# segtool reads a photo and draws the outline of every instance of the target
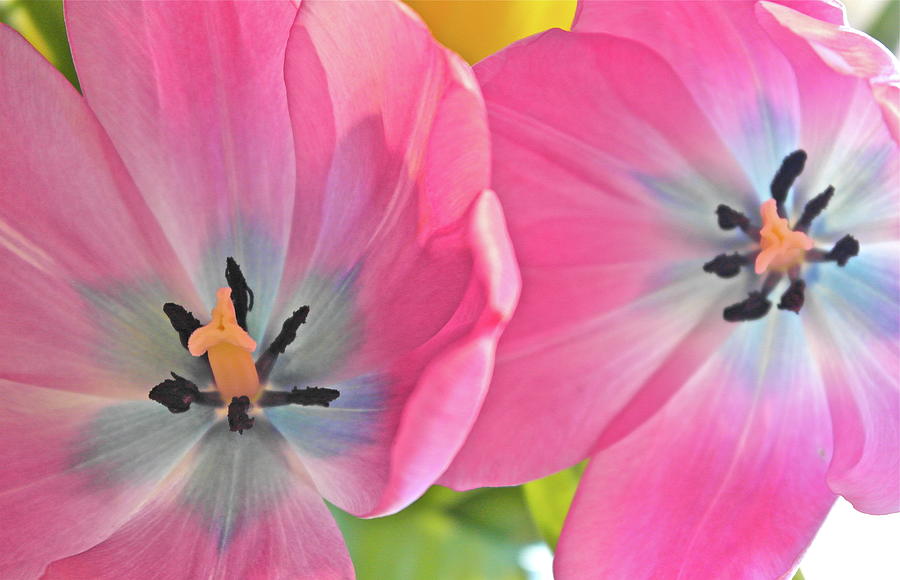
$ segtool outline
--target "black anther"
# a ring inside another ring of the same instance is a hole
[[[165,406],[172,413],[182,413],[188,411],[192,403],[201,398],[201,394],[197,386],[194,383],[174,373],[171,373],[173,379],[168,379],[153,387],[149,393],[149,398]]]
[[[730,278],[735,276],[741,271],[741,266],[745,265],[748,261],[747,257],[737,253],[729,254],[719,254],[712,260],[703,265],[703,270],[709,273],[713,273],[722,278]]]
[[[777,308],[781,310],[787,310],[799,313],[804,303],[805,291],[805,282],[801,279],[797,279],[792,281],[788,289],[782,295]]]
[[[834,190],[834,186],[828,186],[824,191],[813,198],[806,203],[800,218],[795,225],[794,231],[807,232],[813,220],[817,217],[826,209],[828,204],[833,196]]]
[[[719,228],[726,230],[731,230],[737,228],[745,229],[749,228],[750,224],[749,220],[746,215],[733,209],[726,205],[720,204],[716,209]]]
[[[187,348],[189,336],[202,325],[192,314],[183,307],[174,303],[166,303],[163,307],[163,311],[168,317],[173,328],[178,332],[180,340],[183,346]]]
[[[239,266],[232,256],[226,259],[226,267],[225,276],[228,284],[232,291],[231,298],[234,305],[237,323],[246,331],[247,329],[247,315],[248,311],[252,310],[254,303],[254,296],[245,279]]]
[[[307,387],[303,389],[295,387],[289,392],[283,391],[272,391],[268,390],[264,391],[257,403],[260,407],[270,407],[294,404],[305,406],[318,406],[329,407],[331,402],[337,399],[340,395],[340,391],[336,389],[316,387]]]
[[[723,310],[723,317],[726,321],[733,322],[756,320],[765,316],[771,308],[771,303],[762,292],[750,292],[748,298],[742,301],[727,307]]]
[[[290,317],[283,323],[282,329],[270,345],[257,360],[256,365],[257,372],[262,382],[266,380],[279,354],[283,353],[285,350],[295,339],[300,326],[306,321],[309,311],[309,306],[303,306],[292,313]]]
[[[234,432],[236,431],[242,434],[244,430],[248,430],[252,428],[256,419],[248,416],[247,412],[250,406],[250,399],[246,396],[240,397],[233,397],[231,402],[228,407],[228,420],[230,431]]]
[[[835,247],[824,256],[826,260],[835,261],[839,266],[843,267],[851,257],[858,255],[860,247],[859,242],[851,235],[846,235],[835,244]]]
[[[337,399],[341,395],[338,390],[330,388],[312,387],[308,387],[301,389],[294,387],[287,397],[289,403],[307,406],[318,406],[329,407],[330,403]]]
[[[783,159],[781,166],[777,171],[770,185],[770,190],[771,196],[777,203],[779,216],[783,217],[783,206],[789,191],[797,177],[802,173],[807,157],[806,151],[798,150],[791,153]]]
[[[283,323],[281,331],[276,337],[266,351],[276,354],[281,354],[295,339],[300,326],[305,323],[309,312],[309,306],[304,306],[294,311],[288,319]]]

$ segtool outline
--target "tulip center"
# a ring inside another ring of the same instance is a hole
[[[168,302],[162,309],[179,335],[182,345],[195,357],[206,357],[215,382],[216,391],[202,391],[192,382],[174,373],[172,377],[155,386],[150,392],[149,398],[166,406],[172,414],[187,412],[193,403],[223,407],[227,401],[227,417],[231,431],[242,432],[253,427],[255,419],[249,415],[253,406],[267,407],[291,404],[328,407],[340,394],[339,390],[314,386],[302,388],[294,387],[290,391],[266,389],[264,385],[278,358],[294,340],[301,325],[305,322],[310,309],[306,305],[293,312],[283,324],[281,330],[266,350],[254,361],[252,354],[257,345],[247,331],[247,317],[253,306],[253,294],[234,258],[227,258],[225,276],[229,286],[221,288],[216,292],[216,304],[211,313],[211,321],[204,326],[189,312],[180,305]]]
[[[764,317],[769,312],[772,303],[767,298],[785,275],[789,278],[789,285],[782,295],[777,309],[799,313],[805,301],[806,282],[801,278],[801,267],[808,262],[833,262],[842,267],[859,252],[859,243],[852,235],[845,235],[828,251],[817,249],[807,233],[814,219],[825,210],[834,193],[834,188],[830,186],[807,202],[800,217],[791,229],[786,215],[785,202],[795,180],[803,170],[807,156],[804,150],[798,150],[785,157],[770,185],[771,198],[763,203],[760,208],[762,227],[755,227],[747,216],[725,205],[719,205],[716,211],[719,226],[725,230],[740,229],[759,247],[748,253],[721,254],[703,265],[703,270],[725,279],[736,276],[743,266],[753,262],[755,273],[759,275],[766,274],[760,290],[751,292],[747,299],[724,308],[723,317],[728,322],[750,321]]]

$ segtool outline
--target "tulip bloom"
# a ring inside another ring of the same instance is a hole
[[[400,4],[305,2],[289,3],[71,3],[66,6],[68,30],[84,98],[16,33],[0,25],[0,193],[0,251],[2,255],[2,421],[4,433],[0,578],[98,578],[351,578],[350,558],[322,497],[359,516],[394,512],[421,494],[448,465],[475,417],[491,371],[494,343],[516,300],[518,279],[497,201],[488,187],[489,147],[483,102],[468,66],[434,42],[424,25]]]
[[[524,282],[520,306],[498,348],[496,376],[475,428],[443,480],[456,488],[516,484],[591,458],[560,539],[555,566],[558,578],[775,578],[790,574],[839,493],[867,514],[889,513],[900,508],[900,373],[900,183],[898,179],[898,72],[896,60],[875,41],[846,26],[842,8],[828,2],[627,2],[581,3],[572,32],[552,31],[522,41],[475,67],[488,107],[494,145],[494,183],[506,211]]]

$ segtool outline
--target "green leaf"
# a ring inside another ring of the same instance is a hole
[[[359,580],[403,579],[456,580],[480,580],[487,578],[502,580],[525,580],[526,574],[517,561],[524,546],[539,540],[519,490],[515,488],[480,489],[462,493],[435,486],[418,501],[399,513],[388,517],[365,520],[353,517],[337,509],[332,509],[347,542]]]
[[[792,580],[805,580],[803,575],[801,571],[798,569]]]
[[[7,24],[18,31],[60,71],[64,74],[75,87],[79,87],[68,43],[64,22],[62,2],[58,0],[10,0],[0,3],[0,22]]]
[[[556,547],[563,524],[585,465],[585,461],[577,466],[526,484],[521,487],[532,518],[545,541],[555,551]]]
[[[881,42],[892,51],[897,48],[898,41],[900,41],[900,0],[891,0],[886,2],[879,16],[875,18],[867,31],[867,33]]]

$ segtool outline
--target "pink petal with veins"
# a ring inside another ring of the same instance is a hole
[[[301,301],[310,300],[310,321],[294,354],[286,353],[283,367],[274,373],[274,381],[302,377],[311,384],[337,384],[344,394],[327,409],[273,408],[268,414],[294,445],[324,497],[357,515],[375,515],[396,511],[422,493],[447,466],[474,421],[491,374],[494,345],[517,300],[518,278],[499,205],[488,187],[489,147],[486,117],[474,77],[458,57],[436,44],[424,24],[401,4],[309,2],[301,5],[287,50],[286,79],[297,152],[298,190],[287,267],[271,329]],[[336,439],[348,442],[330,447],[307,437],[309,421],[324,423],[328,411],[343,425]],[[355,347],[333,364],[317,366],[304,351],[307,341]],[[312,285],[317,276],[332,281]]]
[[[746,346],[765,330],[746,325],[737,330],[686,383],[663,410],[624,439],[592,456],[575,498],[558,547],[554,568],[559,578],[693,578],[716,577],[759,579],[788,578],[836,498],[823,481],[831,453],[830,422],[814,360],[808,356],[801,332],[776,335],[767,360],[760,360],[758,350]],[[747,366],[758,370],[757,374],[747,374]],[[800,319],[789,322],[801,327]]]
[[[812,175],[819,174],[819,189],[825,180],[836,188],[835,200],[827,210],[831,218],[816,234],[832,243],[846,233],[853,233],[862,247],[861,255],[839,272],[821,267],[822,282],[840,289],[817,297],[806,318],[810,324],[809,338],[821,367],[834,427],[835,454],[828,475],[829,485],[861,511],[880,514],[900,511],[900,375],[900,350],[896,344],[900,331],[900,275],[897,257],[900,252],[900,161],[896,131],[898,124],[897,112],[882,97],[880,88],[897,87],[900,79],[896,58],[866,35],[848,27],[819,20],[780,4],[762,2],[757,9],[759,20],[793,64],[803,108],[805,141],[811,144]],[[797,187],[814,187],[801,180]]]
[[[0,575],[4,578],[36,578],[49,561],[88,549],[102,541],[127,520],[135,509],[152,494],[156,485],[198,439],[213,421],[212,413],[199,411],[179,418],[152,401],[123,403],[110,399],[41,388],[32,385],[1,381],[0,387],[3,403],[1,417],[4,427],[4,469],[0,471],[0,502],[4,523],[0,530],[0,541],[6,548],[0,561]]]
[[[677,76],[662,59],[636,42],[605,36],[552,31],[520,43],[478,65],[494,134],[494,176],[505,206],[523,277],[523,297],[499,348],[494,382],[472,434],[442,481],[457,488],[517,484],[571,465],[590,453],[603,431],[614,423],[618,438],[656,411],[677,389],[677,382],[665,378],[689,375],[732,328],[724,324],[711,333],[701,318],[715,319],[729,290],[700,277],[679,279],[698,270],[715,252],[719,233],[713,211],[723,192],[746,190],[739,168],[727,165],[728,154]],[[633,75],[652,83],[650,90],[636,90]],[[575,92],[571,88],[572,79],[590,79],[590,84]],[[632,400],[648,380],[653,385],[644,396]],[[682,226],[682,220],[697,224],[689,231]]]
[[[0,171],[4,175],[0,202],[0,281],[4,289],[4,323],[0,329],[5,350],[0,377],[57,389],[140,397],[146,394],[133,389],[144,368],[131,369],[129,363],[144,337],[133,335],[140,323],[155,329],[167,324],[158,310],[166,296],[179,298],[189,304],[198,302],[165,237],[140,196],[104,132],[73,87],[15,32],[0,26],[0,98],[6,104],[0,116],[0,142],[5,150],[16,154],[0,156]],[[136,293],[100,296],[114,284],[147,284],[143,294],[160,297],[149,314],[144,299]],[[131,321],[116,314],[128,311]],[[100,345],[111,347],[97,352]]]
[[[65,7],[67,28],[77,72],[87,101],[111,138],[140,191],[177,252],[178,258],[210,309],[221,280],[222,256],[232,256],[244,266],[251,288],[258,289],[258,309],[268,309],[279,281],[294,200],[294,161],[283,74],[285,42],[296,11],[296,4],[288,0],[272,2],[135,2],[67,1]]]

